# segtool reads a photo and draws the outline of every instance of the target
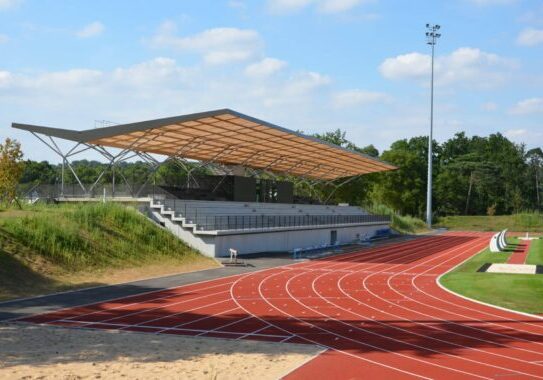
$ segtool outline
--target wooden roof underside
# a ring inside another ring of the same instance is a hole
[[[327,180],[395,169],[394,166],[364,155],[246,116],[230,110],[219,110],[188,117],[173,118],[158,120],[149,123],[149,128],[145,128],[145,122],[109,127],[98,130],[82,131],[79,139],[91,144],[170,156],[175,156],[202,161],[231,165],[240,165],[257,169],[264,169],[279,173],[288,173],[292,175]],[[92,139],[86,141],[85,134]]]

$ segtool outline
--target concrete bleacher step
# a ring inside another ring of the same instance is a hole
[[[327,224],[328,217],[359,216],[369,215],[366,211],[358,207],[354,206],[312,205],[261,203],[253,203],[218,201],[207,201],[177,200],[167,199],[159,200],[153,199],[150,204],[151,208],[160,210],[160,213],[183,227],[192,229],[195,234],[202,231],[241,230],[250,229],[252,224],[257,229],[275,229]],[[330,219],[331,224],[338,224],[334,219]],[[352,223],[348,218],[344,223]]]

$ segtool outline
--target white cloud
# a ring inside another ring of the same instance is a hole
[[[422,77],[427,77],[431,67],[431,57],[428,55],[415,52],[385,59],[379,67],[380,72],[386,79],[418,79]]]
[[[543,29],[526,28],[518,35],[517,42],[518,44],[524,46],[534,46],[543,43]]]
[[[528,11],[523,14],[518,18],[518,22],[519,22],[525,25],[543,25],[543,4],[540,5],[540,6]]]
[[[249,29],[242,29],[226,27],[208,29],[194,35],[182,37],[175,35],[176,27],[174,23],[167,21],[162,24],[157,32],[150,41],[153,46],[171,48],[181,52],[193,52],[201,54],[205,62],[209,64],[223,64],[233,62],[245,61],[258,55],[262,48],[262,41],[260,36],[257,31]]]
[[[174,59],[162,57],[158,57],[154,59],[124,68],[123,67],[117,68],[111,73],[111,80],[115,85],[119,85],[125,88],[130,87],[137,88],[141,90],[149,88],[153,90],[158,86],[164,86],[165,90],[172,86],[187,85],[191,74],[192,70],[188,68],[178,66]],[[154,94],[148,94],[151,98]]]
[[[378,92],[373,92],[357,89],[343,91],[333,94],[332,99],[332,103],[335,108],[345,108],[354,107],[368,104],[381,102],[386,101],[390,98],[386,94]]]
[[[523,137],[527,135],[528,133],[529,132],[525,129],[509,129],[504,132],[505,136],[509,138],[514,139],[519,137]]]
[[[83,28],[76,32],[76,35],[81,38],[88,38],[97,36],[101,34],[102,34],[105,29],[104,25],[100,22],[99,21],[95,21],[83,27]]]
[[[478,6],[488,6],[505,5],[509,5],[517,2],[517,0],[467,0],[471,3]]]
[[[473,87],[491,88],[501,84],[506,80],[509,72],[516,67],[516,62],[476,48],[462,47],[448,55],[435,57],[435,80],[438,85],[462,84]],[[414,52],[385,59],[379,67],[379,71],[385,78],[393,80],[411,79],[428,84],[431,66],[431,59],[430,55]]]
[[[522,144],[526,144],[530,147],[535,147],[540,146],[543,141],[543,133],[536,129],[519,128],[517,129],[506,129],[503,133],[507,138],[517,143]]]
[[[315,5],[318,10],[324,13],[338,13],[348,11],[364,3],[369,2],[373,0],[268,0],[268,9],[273,13],[291,13],[299,11],[311,5]]]
[[[18,6],[22,3],[22,0],[0,0],[0,10],[5,10],[14,8]]]
[[[325,13],[333,13],[344,12],[349,10],[363,3],[367,2],[367,0],[323,0],[319,5],[320,10]]]
[[[10,40],[8,36],[4,34],[0,34],[0,44],[3,44],[9,42],[9,40]]]
[[[230,8],[239,9],[244,9],[246,8],[246,4],[242,1],[238,0],[229,0],[227,4]]]
[[[260,61],[249,65],[245,68],[245,74],[250,77],[259,78],[271,76],[281,70],[287,66],[286,62],[278,59],[272,58],[265,58]]]
[[[543,113],[543,98],[533,97],[535,98],[530,98],[522,100],[516,103],[509,111],[512,115],[525,115],[537,113]]]
[[[315,89],[320,87],[325,86],[331,83],[331,78],[325,75],[315,72],[302,72],[297,74],[286,84],[285,88],[286,92],[293,95],[300,94],[300,95],[305,94]]]
[[[304,8],[310,4],[314,2],[314,0],[268,0],[268,7],[272,12],[277,13],[288,13],[298,11]]]
[[[481,105],[481,109],[485,111],[492,112],[492,111],[496,111],[498,107],[496,103],[492,102],[486,102]]]
[[[328,94],[331,78],[317,72],[301,71],[278,76],[271,81],[256,81],[246,80],[244,66],[234,66],[227,75],[206,65],[182,66],[172,58],[158,57],[151,60],[110,70],[96,70],[81,68],[55,72],[20,72],[0,71],[0,125],[8,125],[13,121],[45,124],[62,128],[81,129],[92,127],[95,119],[113,120],[120,123],[175,115],[212,109],[228,107],[276,122],[281,122],[281,115],[291,115],[287,119],[291,128],[297,129],[305,126],[293,124],[303,110],[325,109],[315,105]],[[34,158],[45,159],[48,153],[29,147],[24,149]],[[13,137],[22,136],[25,146],[29,140],[32,145],[34,140],[24,134]],[[29,108],[33,110],[32,114],[27,113]]]

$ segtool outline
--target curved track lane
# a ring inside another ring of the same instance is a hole
[[[24,321],[81,327],[116,329],[167,334],[195,335],[239,339],[255,339],[268,341],[317,344],[328,350],[288,375],[287,379],[314,378],[342,379],[367,378],[459,378],[492,379],[505,377],[519,379],[543,379],[543,319],[511,312],[458,297],[439,286],[437,278],[486,247],[490,235],[485,233],[450,233],[442,236],[427,237],[314,261],[301,262],[290,265],[77,308],[68,309],[24,319]]]

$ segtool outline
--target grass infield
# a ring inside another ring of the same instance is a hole
[[[473,299],[511,309],[536,314],[543,314],[543,275],[532,275],[477,272],[480,267],[487,263],[505,263],[509,257],[511,253],[491,253],[487,248],[441,278],[441,284],[452,291]],[[527,261],[528,264],[543,264],[543,240],[532,240]],[[518,242],[517,238],[508,238],[510,251],[514,250]]]

